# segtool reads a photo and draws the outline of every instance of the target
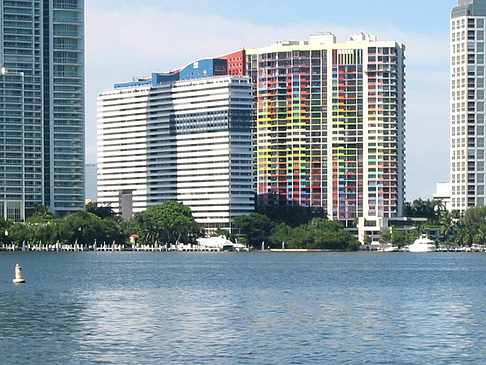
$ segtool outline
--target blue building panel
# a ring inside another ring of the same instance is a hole
[[[155,86],[163,83],[184,80],[227,75],[227,59],[202,59],[189,64],[179,71],[168,73],[152,73],[151,79],[141,79],[134,81],[114,84],[114,88],[135,87],[133,86],[150,85]]]
[[[150,80],[144,80],[142,81],[135,81],[122,83],[118,83],[114,84],[114,88],[132,87],[137,86],[150,84],[153,82]]]
[[[152,83],[154,86],[162,83],[182,80],[195,79],[214,76],[227,75],[227,60],[223,59],[203,59],[194,62],[188,65],[179,71],[171,74],[157,73],[152,73]]]

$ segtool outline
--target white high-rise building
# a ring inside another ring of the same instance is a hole
[[[201,60],[188,66],[175,74],[153,74],[152,79],[116,85],[114,89],[103,92],[98,100],[98,203],[108,204],[125,218],[167,200],[177,200],[190,207],[196,220],[209,230],[222,229],[231,229],[231,221],[235,216],[249,213],[253,210],[252,161],[252,148],[250,127],[252,108],[251,86],[247,77],[218,76],[219,60]]]
[[[485,128],[484,124],[485,114],[485,38],[486,0],[458,0],[458,6],[452,10],[450,27],[451,31],[450,68],[450,139],[451,209],[463,211],[474,206],[483,206],[485,202]]]

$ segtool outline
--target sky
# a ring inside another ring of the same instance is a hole
[[[307,40],[310,33],[333,32],[340,42],[346,41],[349,35],[361,32],[376,35],[380,41],[390,40],[403,43],[406,47],[406,200],[411,201],[418,198],[430,199],[435,191],[435,183],[449,181],[449,22],[451,9],[457,5],[457,0],[339,0],[248,0],[242,1],[217,0],[85,0],[86,24],[86,163],[96,163],[96,98],[103,90],[111,89],[116,82],[130,81],[134,77],[150,76],[152,72],[163,72],[183,66],[199,58],[212,57],[243,48],[265,47],[279,40]]]

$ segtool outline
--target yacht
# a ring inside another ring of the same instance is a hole
[[[378,252],[398,252],[399,250],[400,249],[396,246],[394,246],[390,243],[389,243],[381,245],[378,249]]]
[[[245,245],[238,243],[234,243],[229,240],[223,236],[217,237],[211,237],[199,238],[196,240],[199,246],[203,248],[211,248],[216,249],[222,251],[250,251]]]
[[[422,235],[421,237],[415,240],[413,244],[407,246],[409,252],[433,252],[437,250],[435,242],[427,237],[426,235]]]

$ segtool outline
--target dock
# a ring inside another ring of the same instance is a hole
[[[22,245],[10,244],[4,244],[0,245],[0,251],[46,252],[86,252],[90,251],[97,252],[176,252],[220,252],[225,250],[215,247],[211,247],[189,244],[182,244],[160,245],[156,244],[148,245],[128,245],[112,243],[113,244],[95,244],[90,245],[74,243],[76,244],[64,244],[57,242],[53,244],[41,244],[30,245],[23,243]]]

